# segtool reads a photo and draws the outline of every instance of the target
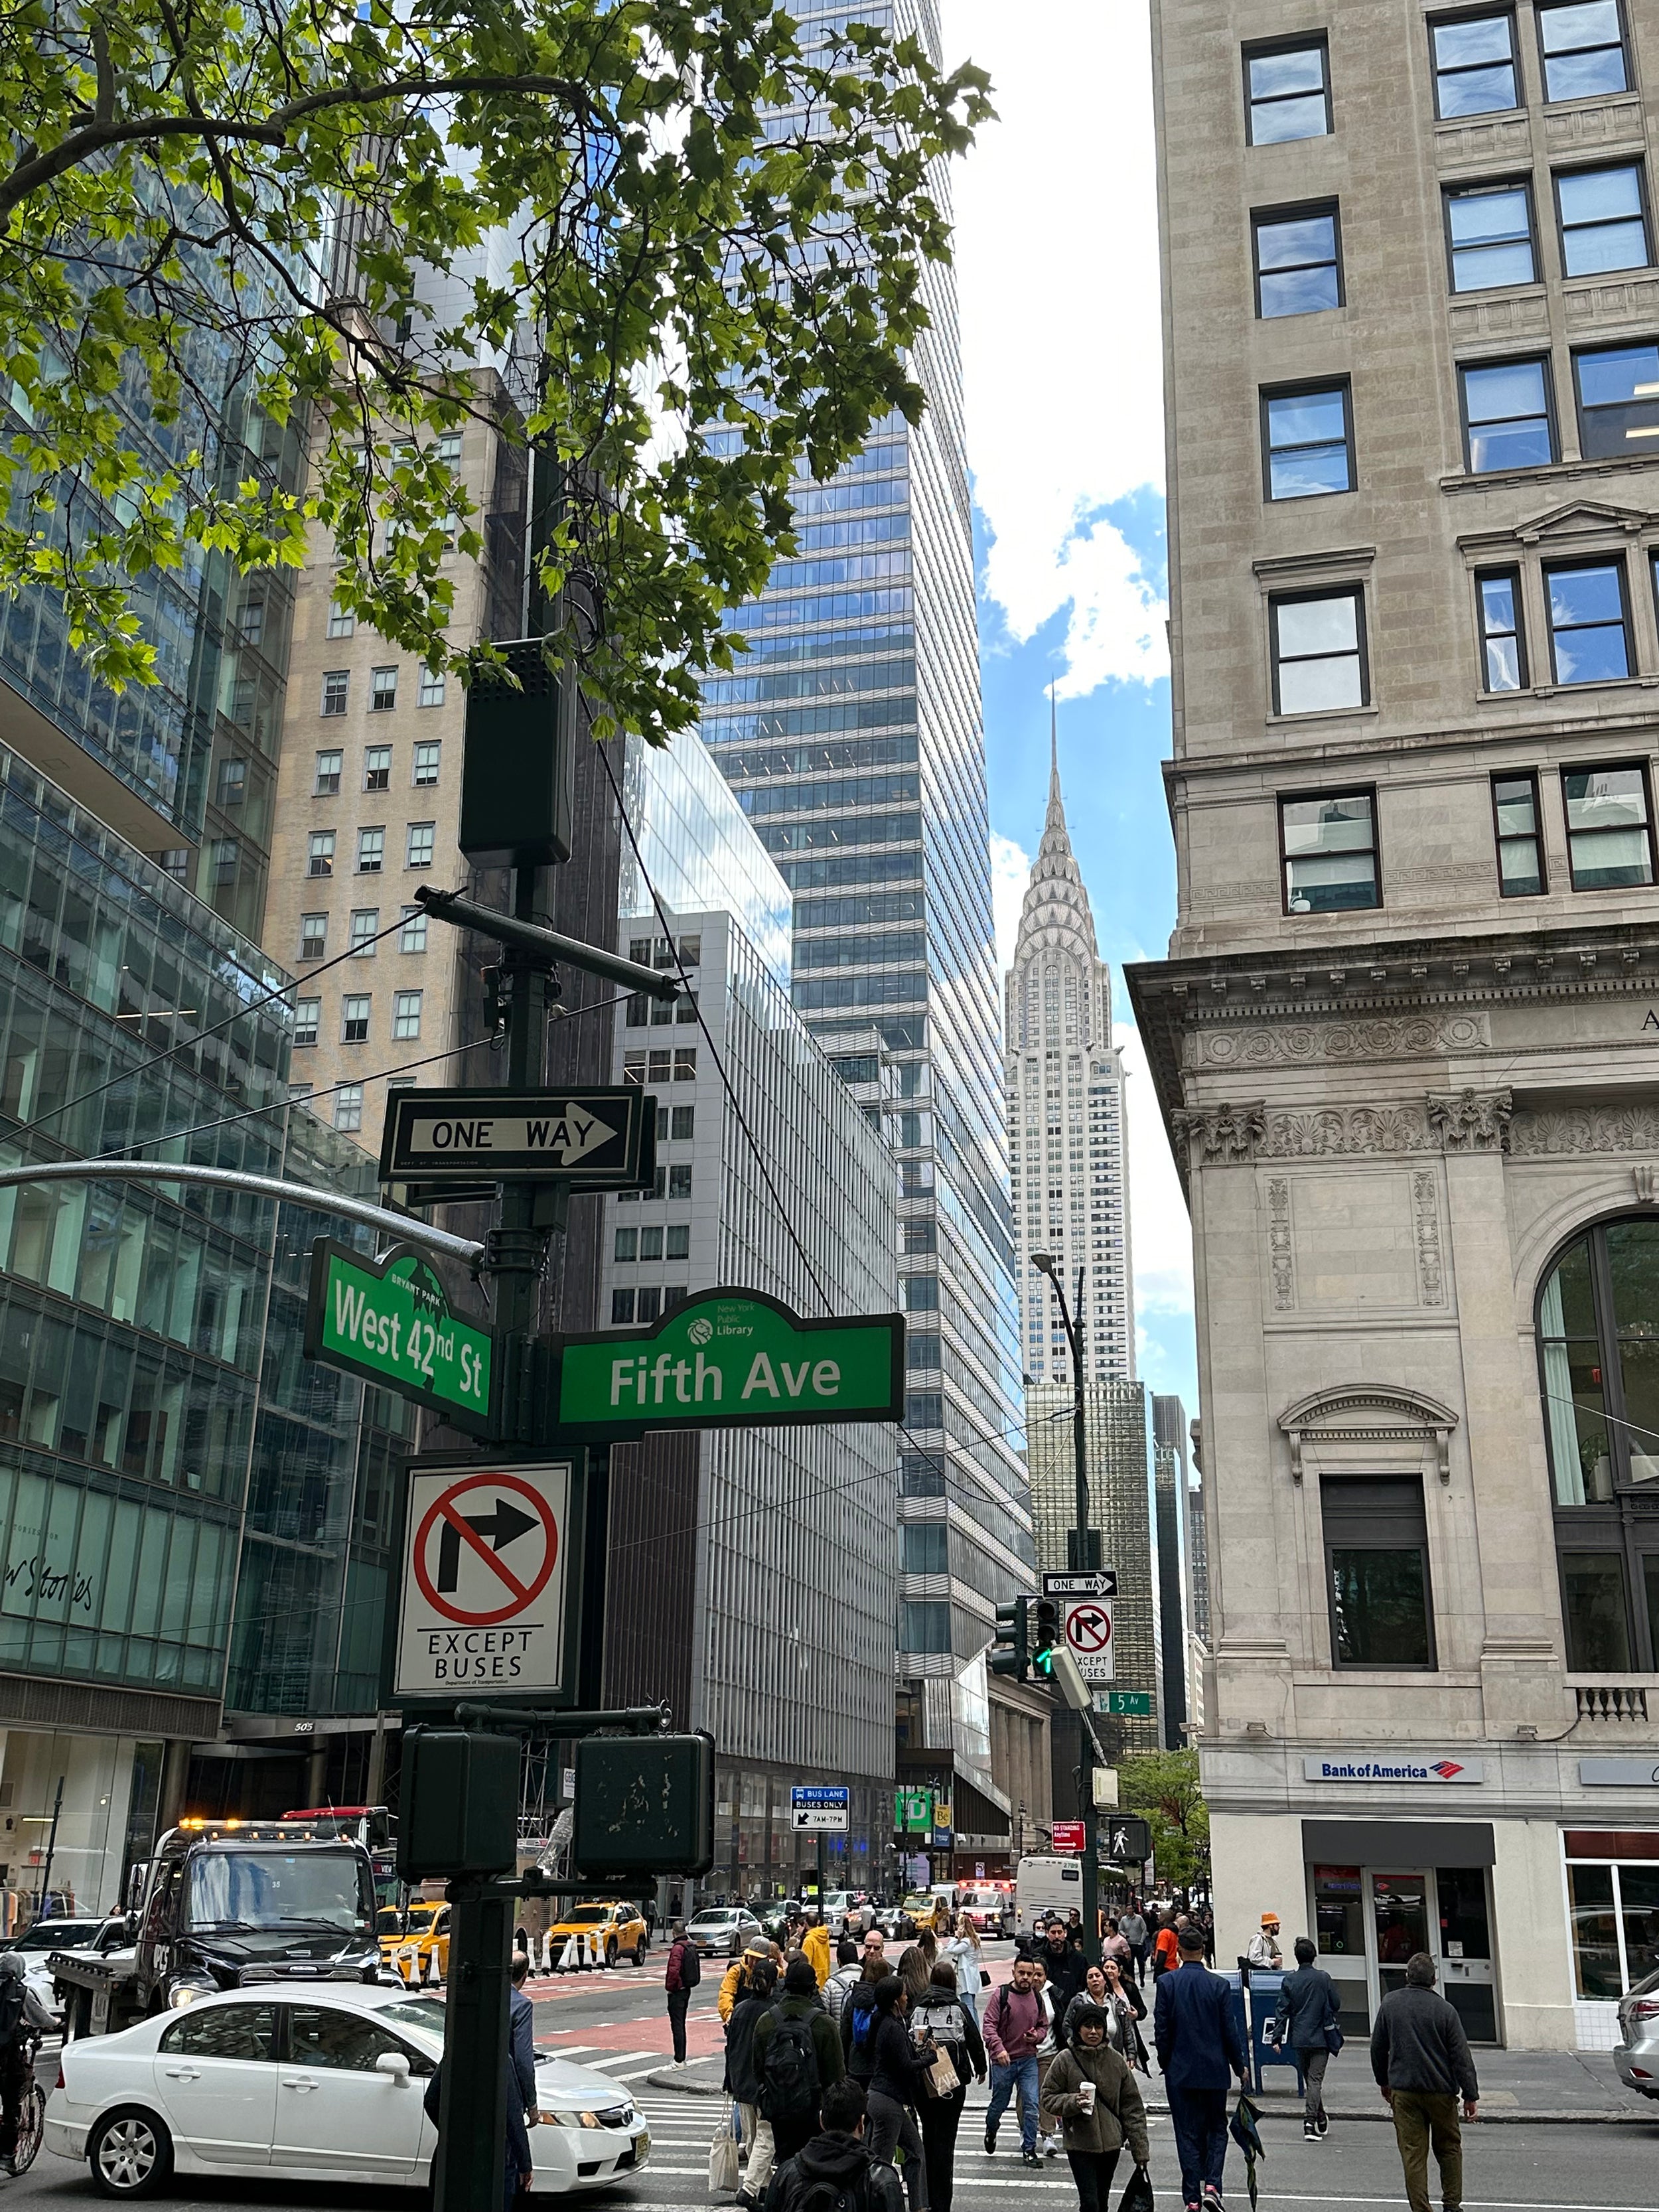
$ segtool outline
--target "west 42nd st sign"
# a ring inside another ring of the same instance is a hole
[[[558,1346],[553,1418],[562,1439],[592,1442],[629,1437],[665,1427],[723,1427],[896,1419],[902,1417],[904,1370],[902,1315],[803,1318],[775,1299],[747,1289],[714,1289],[685,1301],[649,1330],[568,1336]]]
[[[411,1246],[397,1246],[378,1262],[363,1253],[320,1237],[313,1243],[304,1347],[305,1356],[372,1381],[439,1411],[464,1428],[485,1431],[490,1411],[492,1340],[487,1333],[452,1315],[442,1284],[422,1256]]]

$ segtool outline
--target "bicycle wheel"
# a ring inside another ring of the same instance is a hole
[[[31,2084],[21,2102],[19,2129],[13,2165],[14,2174],[21,2175],[28,2170],[39,2153],[43,2140],[46,2097],[39,2081]]]

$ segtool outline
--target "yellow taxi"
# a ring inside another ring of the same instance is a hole
[[[391,1966],[408,1984],[428,1982],[435,1954],[440,1979],[447,1980],[451,1908],[447,1901],[416,1899],[402,1911],[389,1907],[377,1914],[377,1936],[383,1965]]]
[[[635,1905],[625,1901],[608,1900],[578,1903],[550,1927],[549,1936],[555,1966],[566,1939],[573,1936],[585,1951],[590,1938],[596,1936],[605,1966],[616,1966],[623,1958],[629,1958],[636,1967],[645,1965],[648,1937],[646,1924]]]

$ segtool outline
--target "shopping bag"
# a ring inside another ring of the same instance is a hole
[[[941,2048],[935,2054],[931,2063],[921,2075],[921,2084],[926,2095],[933,2099],[956,2096],[962,2085],[956,2063],[949,2049]]]
[[[1155,2212],[1154,2193],[1148,2172],[1145,2168],[1136,2166],[1119,2203],[1118,2212]]]
[[[723,2122],[711,2144],[709,2156],[709,2194],[735,2193],[738,2187],[740,2176],[738,2155],[738,2113],[734,2105],[729,2118]]]

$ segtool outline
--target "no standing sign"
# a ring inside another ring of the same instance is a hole
[[[412,1471],[410,1480],[402,1601],[392,1688],[399,1698],[444,1698],[477,1692],[550,1695],[562,1689],[566,1660],[566,1589],[572,1481],[569,1462],[486,1467],[471,1464]]]

